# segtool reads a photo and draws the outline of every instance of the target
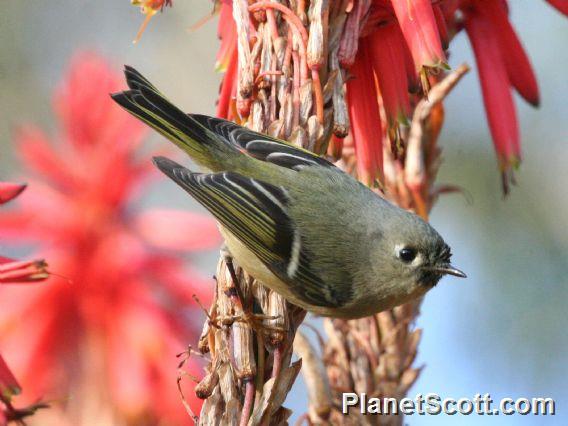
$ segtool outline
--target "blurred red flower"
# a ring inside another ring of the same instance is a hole
[[[22,384],[28,399],[40,397],[66,400],[68,424],[80,424],[87,418],[109,419],[130,424],[181,423],[187,419],[177,392],[175,355],[197,338],[198,329],[191,322],[187,306],[196,306],[191,297],[195,293],[206,302],[210,291],[204,279],[184,262],[183,252],[216,248],[220,240],[214,221],[191,213],[160,209],[141,211],[140,194],[148,188],[148,179],[153,171],[148,153],[141,150],[144,126],[121,111],[107,95],[121,88],[121,80],[99,56],[84,53],[75,57],[53,101],[61,133],[53,141],[37,128],[27,126],[18,135],[17,148],[28,170],[36,177],[15,208],[0,213],[0,231],[4,239],[19,244],[37,244],[42,254],[49,259],[51,269],[67,279],[53,277],[44,285],[27,292],[16,286],[0,288],[0,342],[7,360]],[[176,225],[176,235],[171,234],[171,222]],[[190,400],[196,410],[197,401]]]
[[[0,354],[0,400],[6,399],[9,400],[13,395],[17,395],[21,392],[21,388],[18,382],[4,360]]]
[[[0,426],[6,426],[10,423],[25,425],[24,420],[33,415],[37,410],[50,407],[46,403],[40,402],[35,403],[26,407],[15,407],[13,404],[13,398],[21,393],[21,387],[1,355],[0,356]]]
[[[21,393],[21,387],[0,353],[0,426],[6,425],[11,421],[20,421],[33,414],[37,409],[47,407],[46,404],[41,403],[22,408],[16,408],[13,404],[12,398]],[[43,260],[27,261],[22,261],[0,256],[0,284],[10,284],[31,282],[35,282],[45,280],[48,276],[46,268],[47,264]],[[20,195],[27,185],[8,182],[0,182],[0,205],[8,202]]]
[[[46,270],[47,263],[42,260],[26,261],[22,261],[0,256],[0,284],[12,283],[33,282],[43,280],[47,278],[48,274]],[[21,184],[9,182],[0,182],[0,205],[12,200],[22,193],[26,187],[26,184]],[[0,395],[3,394],[0,387]]]
[[[13,409],[11,401],[13,396],[19,394],[21,391],[21,387],[1,355],[0,356],[0,426],[4,426],[7,425],[9,419],[14,410]]]
[[[13,199],[23,192],[27,185],[18,183],[6,182],[0,182],[0,204],[3,204]]]
[[[0,284],[12,283],[33,282],[43,280],[47,278],[48,274],[46,270],[47,265],[44,260],[24,261],[11,259],[6,257],[0,256]]]

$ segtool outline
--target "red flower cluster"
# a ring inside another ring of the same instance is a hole
[[[24,418],[32,414],[39,408],[45,407],[45,404],[37,404],[24,408],[14,408],[12,401],[13,397],[21,393],[21,387],[0,353],[0,426],[4,426],[11,421],[20,421]],[[49,276],[46,270],[46,264],[43,260],[29,261],[20,261],[0,256],[0,284],[8,284],[28,282],[34,282],[44,280]],[[26,188],[26,185],[7,182],[0,182],[0,205],[5,203],[15,198]]]
[[[464,28],[471,41],[478,66],[486,112],[500,167],[504,177],[505,189],[513,168],[520,162],[521,155],[518,125],[511,89],[515,89],[523,98],[533,105],[538,105],[539,97],[537,83],[528,58],[508,18],[507,2],[503,0],[354,0],[348,3],[348,14],[338,53],[341,64],[348,69],[352,78],[347,83],[347,93],[351,122],[351,133],[357,153],[358,176],[366,183],[371,183],[382,174],[382,145],[380,135],[386,135],[395,150],[401,146],[401,126],[406,126],[414,104],[420,99],[421,89],[426,92],[439,71],[448,68],[445,51],[453,37]],[[221,38],[220,61],[227,73],[222,86],[217,114],[223,117],[235,118],[237,113],[230,108],[237,76],[236,37],[230,2],[222,2],[218,32]],[[550,4],[566,14],[568,8],[563,1],[549,0]],[[380,106],[385,110],[385,120],[381,123]]]
[[[179,424],[186,419],[177,391],[175,354],[182,351],[187,342],[194,341],[199,330],[190,326],[188,306],[195,305],[191,297],[195,293],[206,301],[209,293],[207,283],[183,261],[182,252],[215,248],[221,242],[214,221],[191,213],[161,209],[142,211],[138,196],[146,189],[153,170],[148,152],[140,153],[144,126],[127,116],[107,96],[121,87],[120,76],[113,74],[104,60],[94,54],[82,54],[75,58],[54,102],[61,133],[52,141],[40,130],[29,126],[21,131],[16,145],[28,169],[38,179],[30,179],[30,187],[19,200],[17,208],[0,213],[0,234],[15,244],[36,244],[50,262],[50,269],[66,278],[53,277],[44,285],[24,291],[20,286],[1,286],[0,291],[0,343],[9,362],[30,400],[39,396],[67,401],[70,412],[84,416],[96,406],[98,419],[106,416],[133,424],[152,423],[152,419]]]
[[[521,154],[518,124],[511,88],[517,90],[522,97],[536,107],[539,101],[538,86],[528,58],[508,18],[507,2],[500,0],[445,0],[436,2],[429,0],[402,0],[376,1],[355,1],[356,14],[363,17],[359,21],[359,47],[355,54],[351,51],[344,52],[344,65],[350,65],[349,60],[353,61],[351,72],[354,78],[348,84],[352,128],[357,151],[359,175],[368,183],[381,174],[382,148],[377,146],[376,135],[382,131],[380,118],[375,114],[371,116],[368,106],[359,100],[372,92],[385,109],[387,134],[394,146],[398,146],[400,125],[405,125],[411,110],[410,105],[416,101],[419,84],[427,92],[432,70],[446,67],[444,50],[448,48],[451,39],[464,28],[471,41],[477,62],[487,116],[506,190],[513,168],[520,163]],[[346,32],[343,36],[343,41],[354,36]],[[348,19],[355,19],[353,12]]]

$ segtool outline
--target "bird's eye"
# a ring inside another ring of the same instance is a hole
[[[404,247],[399,252],[399,256],[402,261],[406,263],[410,263],[411,262],[416,258],[417,252],[414,248]]]

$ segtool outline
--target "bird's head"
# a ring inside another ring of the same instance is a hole
[[[385,252],[390,257],[391,271],[394,275],[400,277],[403,281],[415,283],[428,289],[436,285],[444,275],[452,275],[458,277],[465,278],[466,276],[463,272],[453,266],[450,261],[452,255],[450,248],[434,228],[421,219],[414,215],[408,214],[396,224],[393,224],[394,230],[385,241],[387,245]]]

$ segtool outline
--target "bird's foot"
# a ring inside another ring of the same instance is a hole
[[[279,319],[279,316],[274,316],[262,314],[258,314],[247,312],[243,312],[242,314],[221,316],[217,317],[214,319],[210,320],[210,324],[218,328],[230,326],[234,323],[237,322],[248,324],[253,330],[259,334],[266,335],[276,332],[281,333],[286,332],[283,328],[278,326],[274,326],[265,322]]]

